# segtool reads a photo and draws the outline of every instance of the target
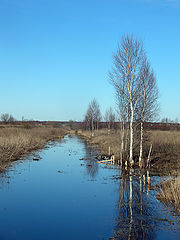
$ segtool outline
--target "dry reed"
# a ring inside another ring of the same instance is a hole
[[[110,134],[108,134],[108,130],[106,129],[102,129],[94,132],[94,137],[92,137],[92,135],[90,131],[85,131],[81,132],[81,136],[85,138],[88,141],[93,144],[97,144],[99,146],[99,150],[103,153],[101,154],[108,155],[109,153],[109,146],[110,148],[110,152],[116,156],[116,158],[119,158],[120,152],[120,131],[117,131],[111,130]]]
[[[47,141],[62,137],[65,133],[65,130],[52,128],[53,127],[37,127],[30,129],[16,128],[10,127],[12,128],[1,128],[0,131],[0,171],[4,170],[4,168],[8,166],[10,162],[18,159],[34,150],[36,150],[44,147],[47,142]]]
[[[173,206],[176,210],[180,212],[180,176],[176,177],[176,178],[165,181],[161,184],[161,194],[159,196],[160,200],[166,204]]]
[[[151,135],[150,140],[152,142],[153,146],[153,163],[152,165],[161,169],[164,168],[171,170],[172,169],[179,169],[180,167],[180,160],[179,162],[180,156],[180,131],[151,131]]]
[[[178,161],[180,156],[180,131],[163,131],[155,130],[146,132],[146,140],[143,145],[144,146],[143,153],[144,160],[146,161],[148,154],[150,145],[152,144],[152,148],[151,163],[154,168],[161,168],[165,169],[174,168],[180,168],[180,161]],[[90,131],[82,131],[81,134],[85,139],[94,144],[98,144],[100,150],[104,155],[108,154],[109,145],[111,148],[111,153],[115,154],[117,160],[120,155],[121,138],[121,134],[120,130],[112,130],[109,135],[107,129],[102,129],[94,132],[94,137],[92,137]],[[135,139],[134,144],[134,157],[138,162],[139,150],[139,144],[138,139]]]

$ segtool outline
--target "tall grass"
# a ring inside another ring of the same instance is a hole
[[[154,131],[150,131],[146,132],[145,141],[143,144],[143,153],[144,161],[146,161],[149,151],[150,146],[152,143],[152,148],[151,161],[153,168],[175,168],[180,167],[180,160],[179,162],[180,154],[180,131],[162,131],[156,130]],[[90,131],[83,131],[81,134],[82,136],[92,143],[98,144],[102,154],[108,154],[109,145],[111,148],[111,153],[115,154],[117,160],[120,156],[121,134],[120,130],[112,130],[109,136],[107,129],[102,129],[94,132],[94,137],[92,137]],[[138,161],[139,153],[139,141],[135,137],[134,142],[134,160]]]
[[[150,140],[152,142],[153,146],[153,158],[152,165],[155,167],[161,168],[165,168],[171,170],[171,168],[178,169],[176,168],[180,169],[180,131],[151,131]]]
[[[180,214],[180,176],[173,179],[171,179],[166,181],[161,184],[161,194],[159,196],[160,200],[166,204],[170,205],[174,207],[175,207],[175,209],[179,211]]]
[[[179,154],[180,153],[179,149],[180,145],[180,131],[151,131],[151,136],[150,140],[152,141],[154,148],[154,150],[158,149],[159,154],[166,153],[164,154],[168,154],[172,152],[175,154]]]
[[[57,129],[50,127],[37,127],[30,129],[16,128],[10,127],[12,128],[4,128],[0,129],[0,171],[2,171],[5,167],[9,165],[10,162],[18,159],[34,150],[36,150],[44,147],[47,141],[51,140],[58,137],[62,137],[65,133],[65,130],[61,129]]]
[[[100,129],[102,130],[95,131],[94,136],[93,138],[92,135],[90,131],[85,131],[81,132],[81,136],[82,136],[93,144],[98,144],[99,148],[99,149],[104,155],[108,155],[109,151],[109,146],[110,148],[111,153],[112,153],[116,155],[116,158],[118,158],[120,154],[120,141],[121,137],[120,135],[120,131],[111,130],[110,134],[108,134],[108,130],[106,129]]]

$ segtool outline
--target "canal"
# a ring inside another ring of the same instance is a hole
[[[154,239],[163,240],[180,239],[180,224],[179,219],[172,210],[165,207],[156,197],[157,192],[153,187],[166,177],[154,175],[151,178],[151,187],[148,187],[147,182],[136,172],[127,173],[121,172],[117,166],[110,165],[98,164],[96,158],[97,150],[83,140],[76,136],[72,137],[67,136],[62,140],[52,145],[38,153],[41,158],[39,161],[33,161],[33,155],[27,159],[15,162],[6,172],[1,174],[0,179],[0,239],[5,240],[19,240],[74,239],[92,240],[101,239]]]

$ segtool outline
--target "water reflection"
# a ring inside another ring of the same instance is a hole
[[[94,180],[98,174],[99,166],[99,165],[96,160],[95,158],[98,152],[98,150],[97,149],[92,147],[92,145],[85,143],[84,144],[85,150],[85,154],[83,158],[86,161],[84,161],[86,168],[87,174],[92,178],[90,179]]]
[[[1,175],[0,182],[0,197],[1,201],[0,208],[1,234],[0,239],[21,240],[42,239],[91,239],[128,239],[178,239],[178,224],[173,217],[171,213],[167,216],[167,209],[163,210],[163,205],[155,199],[155,190],[149,187],[147,180],[147,173],[140,172],[137,170],[122,170],[117,166],[99,164],[96,158],[98,150],[77,137],[70,138],[66,137],[62,143],[45,150],[42,160],[37,162],[31,161],[18,162],[6,172]],[[152,177],[152,183],[155,185],[160,178],[156,176]],[[89,181],[90,178],[97,181]],[[61,173],[57,172],[61,169]]]
[[[121,179],[117,183],[119,186],[119,199],[116,207],[117,209],[117,216],[115,220],[116,224],[115,223],[114,236],[112,239],[137,239],[141,240],[146,239],[155,239],[155,233],[153,230],[152,226],[154,226],[155,222],[152,217],[152,213],[156,215],[155,211],[149,203],[150,201],[148,196],[149,188],[144,174],[140,172],[136,172],[132,169],[128,170],[130,171],[121,170],[116,166],[116,171],[119,171],[120,175],[117,179]],[[98,164],[94,156],[97,154],[97,150],[93,148],[90,144],[85,144],[86,153],[83,159],[86,167],[87,174],[94,180],[98,174],[99,168],[103,166]]]
[[[162,212],[160,213],[159,205],[156,206],[156,200],[149,195],[150,187],[144,173],[138,172],[131,169],[129,172],[122,170],[121,173],[121,178],[119,184],[119,199],[117,205],[117,214],[116,225],[113,239],[135,239],[140,240],[151,239],[156,239],[158,229],[169,227],[173,223],[171,215],[169,221]]]
[[[119,197],[118,201],[116,205],[116,213],[114,231],[113,229],[114,235],[111,239],[144,240],[163,239],[163,237],[159,237],[160,231],[161,229],[161,235],[164,236],[164,233],[168,235],[168,239],[174,239],[174,235],[172,234],[170,230],[174,223],[177,219],[172,216],[172,212],[167,213],[167,209],[163,211],[162,205],[155,197],[156,190],[151,189],[150,180],[150,171],[142,172],[139,170],[130,169],[128,170],[121,169],[117,166],[114,166],[114,171],[119,174],[114,179],[118,185]],[[112,166],[99,164],[95,158],[97,154],[97,150],[90,145],[85,143],[85,150],[84,163],[86,167],[86,173],[94,180],[98,175],[98,171],[102,168],[112,168]]]

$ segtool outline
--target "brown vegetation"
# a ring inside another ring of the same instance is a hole
[[[144,159],[146,162],[147,158],[150,144],[152,143],[151,168],[152,168],[161,172],[167,173],[171,175],[180,175],[180,132],[178,131],[169,131],[151,130],[146,133],[149,137],[144,146]],[[120,143],[121,139],[120,137],[121,133],[120,130],[111,130],[111,134],[108,134],[108,129],[103,129],[95,132],[94,137],[92,137],[90,131],[82,131],[81,134],[85,139],[94,144],[98,144],[100,150],[103,155],[109,155],[109,145],[111,149],[111,153],[115,154],[116,162],[120,157],[120,148],[121,150]],[[173,178],[161,183],[161,193],[159,196],[160,200],[167,204],[171,205],[180,212],[180,176],[179,177]],[[138,143],[134,150],[136,157],[138,163]]]
[[[153,144],[153,157],[151,163],[152,166],[158,168],[162,170],[165,168],[171,171],[171,169],[180,169],[180,131],[160,131],[156,130],[158,131],[151,131],[151,137],[150,139]]]
[[[180,168],[180,160],[179,162],[180,154],[180,131],[162,131],[156,130],[154,131],[148,131],[145,136],[148,136],[148,140],[144,144],[144,153],[143,158],[146,163],[148,155],[150,146],[152,142],[151,164],[151,167],[155,168],[162,171],[170,171],[174,169]],[[108,134],[108,129],[102,129],[95,132],[94,136],[93,138],[90,131],[82,131],[81,136],[93,144],[98,144],[100,150],[103,155],[107,155],[109,152],[109,145],[111,149],[111,154],[115,155],[116,160],[118,160],[120,156],[121,133],[120,130],[111,130],[110,134]],[[135,142],[134,152],[135,160],[138,161],[139,148],[139,144]]]
[[[4,170],[10,163],[10,162],[18,159],[24,156],[34,150],[36,150],[44,147],[47,142],[56,138],[61,138],[67,131],[68,130],[50,127],[36,127],[29,129],[20,128],[16,127],[9,127],[7,128],[1,128],[0,131],[0,171]]]
[[[167,205],[169,205],[169,204],[174,207],[180,214],[180,177],[176,177],[175,179],[171,179],[166,181],[161,184],[161,194],[159,195],[159,199]]]
[[[111,153],[115,154],[116,158],[119,157],[120,151],[120,133],[119,131],[111,130],[111,132],[109,135],[108,129],[100,129],[102,130],[95,131],[94,137],[92,137],[92,135],[90,131],[83,131],[81,132],[81,136],[85,138],[88,141],[93,144],[97,144],[99,148],[99,149],[103,155],[108,155],[109,151],[109,145],[111,149]]]

